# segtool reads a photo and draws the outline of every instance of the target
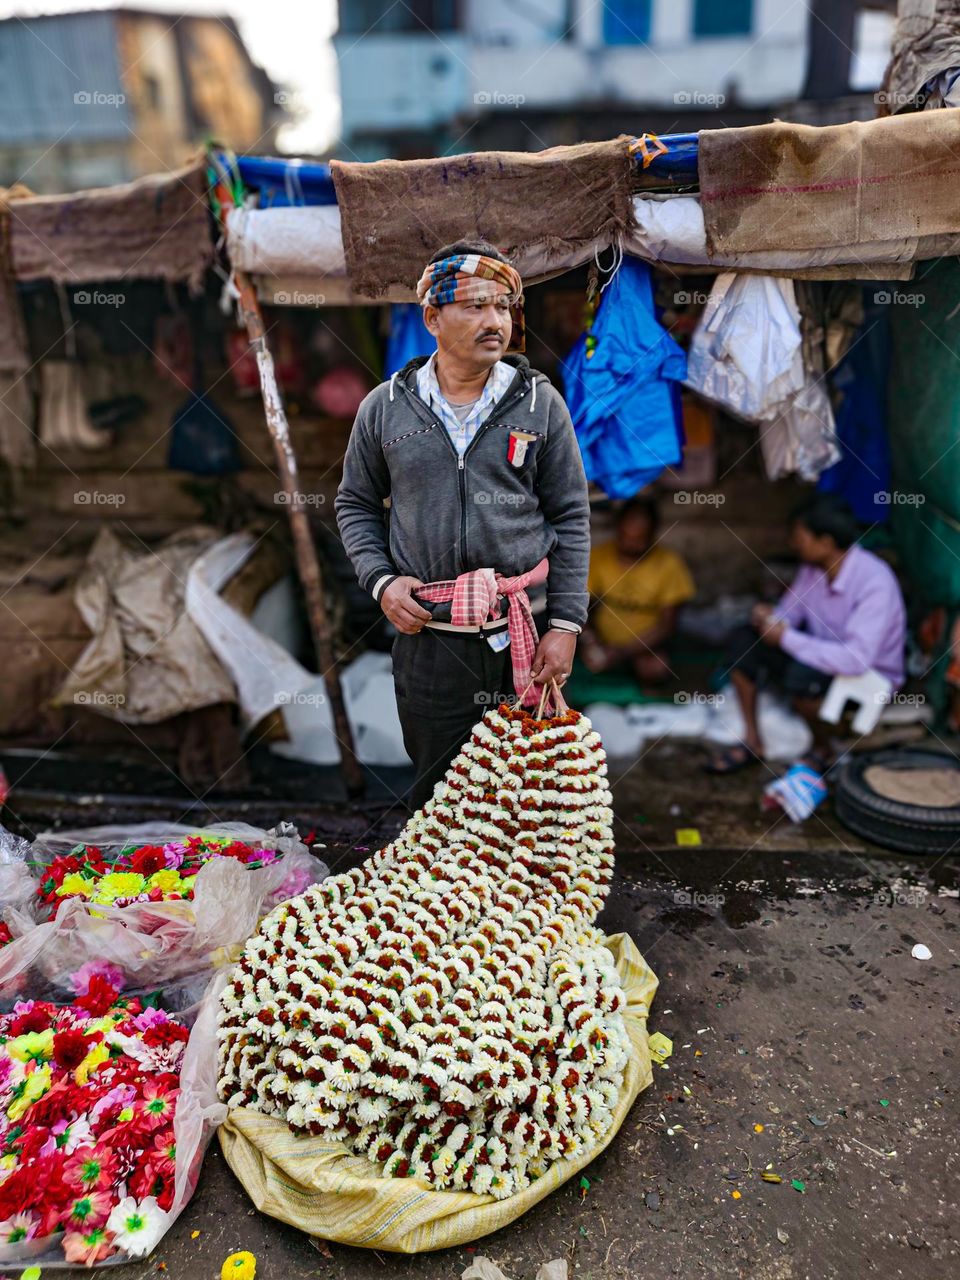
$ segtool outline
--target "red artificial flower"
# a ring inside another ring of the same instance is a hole
[[[54,1035],[53,1050],[53,1056],[58,1065],[69,1071],[75,1070],[84,1059],[89,1051],[102,1036],[86,1036],[82,1031],[74,1029],[59,1032]]]
[[[132,858],[130,865],[131,870],[146,877],[166,868],[166,859],[162,846],[144,845],[138,849]]]
[[[0,922],[0,947],[9,944],[13,939],[9,926],[5,922]]]
[[[10,1036],[15,1037],[34,1032],[42,1032],[49,1027],[54,1006],[43,1003],[38,1003],[30,1010],[13,1018],[10,1023],[8,1028]]]
[[[149,1047],[166,1046],[180,1042],[186,1042],[189,1038],[189,1029],[171,1020],[170,1022],[158,1023],[147,1028],[142,1034],[143,1043]]]
[[[113,1006],[119,994],[117,989],[111,985],[99,974],[95,974],[91,979],[87,992],[75,1000],[76,1006],[84,1009],[93,1017],[101,1017]]]

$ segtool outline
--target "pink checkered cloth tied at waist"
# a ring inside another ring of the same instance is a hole
[[[529,600],[525,588],[546,581],[549,561],[545,558],[529,571],[512,577],[505,576],[490,568],[483,568],[463,573],[453,580],[438,581],[416,588],[413,594],[424,600],[437,603],[451,601],[451,623],[456,626],[476,626],[501,617],[501,597],[506,597],[514,685],[518,697],[522,697],[531,682],[531,669],[538,639]]]

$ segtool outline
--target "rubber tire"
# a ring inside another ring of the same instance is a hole
[[[960,850],[960,806],[931,807],[906,804],[883,797],[871,789],[863,778],[866,770],[875,764],[901,767],[946,767],[960,770],[960,759],[945,751],[899,748],[856,755],[842,765],[836,781],[834,800],[836,815],[851,830],[881,846],[905,852],[938,855]]]

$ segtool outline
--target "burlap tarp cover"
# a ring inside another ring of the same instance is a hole
[[[817,248],[912,237],[943,236],[960,232],[960,108],[917,113],[829,127],[814,127],[777,122],[740,129],[708,130],[700,132],[699,156],[700,187],[709,247],[714,253]]]
[[[153,551],[138,540],[124,542],[106,525],[97,535],[75,589],[75,604],[93,636],[52,701],[53,705],[86,707],[109,718],[127,724],[156,723],[175,715],[236,698],[235,686],[188,613],[185,602],[186,582],[193,564],[221,535],[215,530],[197,526],[178,531]]]
[[[126,184],[61,195],[38,196],[16,201],[11,213],[10,256],[13,275],[20,280],[48,279],[69,283],[117,281],[126,278],[156,278],[187,281],[192,291],[198,291],[213,253],[205,167],[199,162],[176,171],[148,176]]]
[[[434,1190],[423,1180],[382,1178],[366,1157],[353,1155],[344,1145],[319,1138],[295,1135],[284,1121],[247,1108],[232,1109],[218,1134],[226,1160],[259,1210],[318,1238],[385,1251],[419,1253],[465,1244],[511,1223],[580,1171],[612,1141],[640,1092],[653,1082],[646,1021],[658,981],[627,934],[610,935],[605,942],[615,958],[628,1002],[624,1015],[632,1049],[610,1131],[594,1148],[568,1161],[558,1161],[529,1188],[504,1200],[478,1194]]]
[[[631,228],[635,163],[627,148],[632,139],[625,134],[609,141],[555,147],[533,153],[494,151],[410,161],[385,160],[371,163],[330,162],[341,218],[348,275],[355,293],[372,298],[381,298],[391,285],[414,286],[429,258],[444,245],[465,238],[481,236],[511,257],[522,248],[542,247],[552,256],[611,239]]]
[[[897,22],[895,29],[890,60],[885,73],[879,114],[886,115],[911,106],[924,86],[941,72],[960,66],[960,0],[899,0]]]

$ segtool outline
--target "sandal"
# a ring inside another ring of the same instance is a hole
[[[711,774],[721,776],[735,773],[741,770],[762,763],[761,758],[750,748],[743,744],[738,744],[726,748],[708,760],[703,766],[704,771]]]

